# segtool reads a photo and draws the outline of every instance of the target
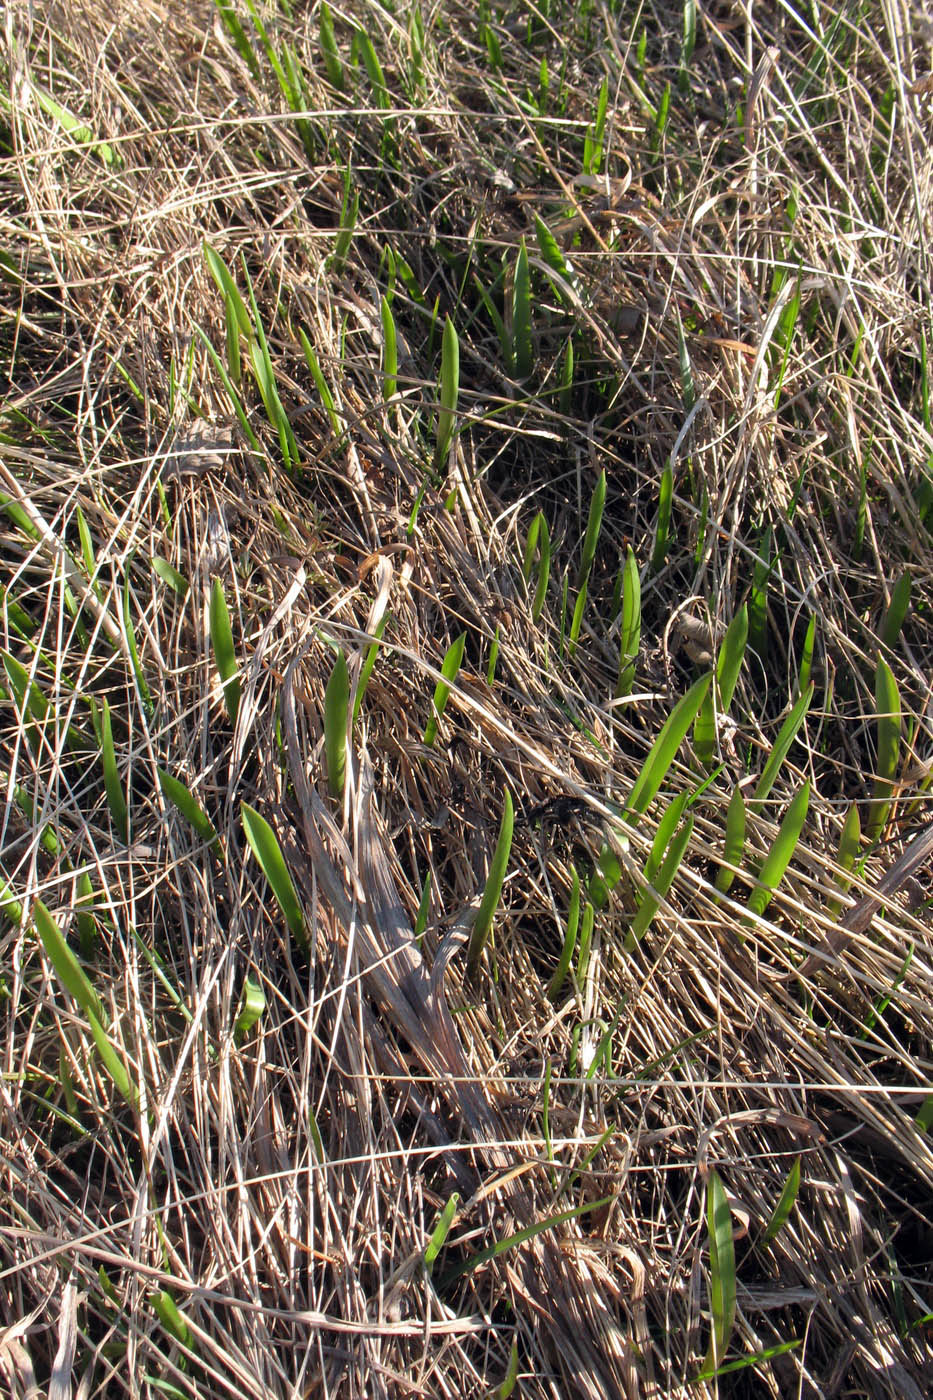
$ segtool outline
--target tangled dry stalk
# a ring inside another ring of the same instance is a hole
[[[926,346],[931,339],[929,82],[933,31],[920,6],[634,5],[585,1],[429,8],[357,0],[333,12],[334,48],[316,2],[12,3],[6,8],[0,111],[0,476],[3,567],[0,1189],[0,1374],[13,1395],[408,1396],[865,1395],[923,1400],[933,1369],[929,780],[933,458]],[[619,818],[653,740],[746,601],[752,616],[749,650],[708,771],[687,736],[644,823]],[[760,813],[750,810],[743,862],[728,896],[714,889],[732,794],[752,791],[797,691],[812,618],[814,700]],[[623,948],[665,802],[692,793],[687,851],[644,939]],[[329,795],[323,759],[325,687],[342,646],[353,687],[378,636],[340,802]],[[735,1313],[719,1378],[699,1379],[718,1313],[706,1207],[712,1179],[724,1183],[734,1244]],[[518,813],[502,899],[479,979],[465,978],[465,944],[486,877],[507,789]],[[65,934],[100,1003],[100,1031],[124,1064],[124,1091],[36,926],[39,899]],[[243,832],[243,801],[270,822],[302,905],[305,930],[294,938]],[[811,794],[801,841],[765,915],[748,915],[749,889],[803,780]],[[641,572],[642,633],[633,694],[618,698],[618,572],[630,544]],[[870,840],[874,773],[880,772],[879,653],[891,668],[902,716],[890,807]],[[459,333],[458,434],[432,473],[444,316]],[[259,337],[240,347],[203,245],[215,249],[264,334],[283,422],[267,394]],[[550,997],[574,887],[595,904],[590,952]],[[608,492],[578,640],[568,640],[590,499],[603,469]],[[240,693],[233,723],[210,619],[217,578],[231,615]],[[432,745],[423,741],[445,652],[465,632],[465,657]],[[539,510],[548,526],[552,575],[539,613],[524,545]],[[214,845],[171,805],[159,769],[185,785],[218,833]],[[840,832],[855,803],[865,832],[854,872],[839,868]],[[424,1249],[454,1191],[460,1198],[433,1270]],[[670,540],[657,552],[665,464],[674,468]],[[766,1229],[799,1162],[800,1188],[773,1239]],[[614,857],[619,879],[600,908],[597,888]],[[906,575],[911,603],[901,626],[890,621]],[[305,332],[327,389],[315,384],[298,331]],[[240,1018],[250,984],[261,1014]]]

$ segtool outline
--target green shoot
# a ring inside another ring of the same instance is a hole
[[[512,363],[516,378],[523,383],[530,379],[534,365],[534,358],[531,323],[529,266],[525,241],[522,237],[516,259],[513,277],[511,312]]]
[[[721,1180],[715,1171],[710,1171],[707,1191],[707,1222],[710,1263],[709,1291],[712,1328],[710,1344],[702,1370],[716,1369],[724,1358],[733,1329],[736,1306],[736,1283],[733,1232],[730,1208]]]
[[[266,1007],[266,997],[262,986],[250,977],[245,978],[240,1007],[234,1029],[235,1040],[239,1043],[246,1037],[260,1019]]]
[[[635,667],[640,645],[641,629],[641,589],[639,572],[632,547],[628,545],[625,563],[622,570],[622,606],[619,637],[619,674],[615,690],[615,698],[621,698],[630,695],[634,683]]]
[[[899,690],[893,673],[883,658],[879,656],[876,670],[875,691],[877,722],[877,769],[865,832],[869,840],[875,840],[883,831],[892,805],[899,754],[901,731],[901,706]]]
[[[859,855],[861,844],[861,823],[857,804],[853,803],[848,810],[843,826],[837,856],[837,864],[843,872],[852,871]],[[827,911],[832,918],[837,918],[841,910],[841,900],[833,899],[827,903]],[[847,892],[852,882],[843,876],[837,877],[837,884],[843,894]]]
[[[658,515],[653,549],[650,564],[650,571],[655,574],[660,571],[666,558],[670,543],[670,531],[673,491],[673,474],[672,465],[669,460],[662,473],[660,481]]]
[[[328,80],[335,90],[342,92],[345,86],[344,71],[336,41],[331,12],[325,0],[321,0],[319,15],[319,45]]]
[[[105,788],[114,825],[124,843],[128,842],[129,828],[128,812],[124,790],[120,778],[116,757],[112,731],[110,708],[107,700],[103,698],[99,712],[99,729]]]
[[[453,437],[459,393],[459,339],[449,315],[445,320],[442,343],[442,356],[439,386],[439,407],[437,416],[434,467],[436,472],[440,472],[445,464]]]
[[[626,805],[625,816],[634,825],[647,809],[662,783],[686,734],[694,720],[712,681],[711,671],[696,681],[676,705],[663,726],[645,761]]]
[[[813,698],[814,686],[811,682],[792,708],[784,722],[760,777],[749,806],[749,811],[756,815],[760,814],[773,786],[782,765],[803,723]]]
[[[578,933],[580,914],[580,881],[576,867],[572,866],[572,883],[566,929],[558,965],[546,989],[546,995],[550,1001],[556,1002],[571,966]]]
[[[218,834],[206,813],[186,786],[180,780],[158,767],[156,771],[160,788],[164,795],[188,822],[200,838],[209,846],[220,862],[224,863],[224,855]]]
[[[462,632],[447,649],[441,668],[442,679],[436,685],[433,700],[433,712],[424,732],[424,744],[429,747],[433,746],[437,736],[439,722],[445,710],[450,691],[450,684],[457,678],[462,662],[466,640],[466,632]]]
[[[723,862],[717,871],[715,882],[716,889],[722,893],[727,892],[733,883],[735,876],[735,869],[729,867],[740,867],[744,851],[746,830],[746,808],[741,788],[735,787],[726,813],[726,828],[724,845]]]
[[[807,812],[810,792],[810,784],[807,780],[797,792],[789,805],[774,842],[764,862],[748,900],[748,911],[756,917],[763,914],[784,874],[796,848]]]
[[[626,952],[632,952],[644,936],[660,905],[667,895],[685,854],[693,831],[694,820],[692,816],[686,820],[678,833],[673,837],[658,871],[643,894],[623,944]]]
[[[762,1238],[763,1244],[770,1244],[777,1236],[789,1217],[798,1197],[801,1178],[801,1158],[797,1156],[786,1180],[780,1196]]]
[[[304,918],[297,894],[273,829],[259,813],[247,803],[241,801],[241,819],[247,840],[260,865],[292,934],[299,943],[304,945],[306,941]]]
[[[798,694],[802,694],[809,686],[812,669],[815,642],[816,622],[815,612],[810,619],[805,637],[798,674],[797,688]]]
[[[222,582],[219,577],[215,577],[210,600],[210,632],[215,659],[222,685],[224,702],[230,724],[235,727],[237,719],[241,694],[238,664],[234,647],[232,630]]]
[[[326,687],[324,709],[324,733],[328,783],[331,794],[336,800],[343,796],[346,777],[347,747],[347,726],[349,707],[349,678],[345,653],[340,649]]]
[[[494,915],[500,899],[511,848],[514,822],[514,813],[511,795],[506,789],[498,839],[491,862],[484,892],[471,932],[467,960],[467,973],[470,978],[475,978],[478,972],[480,961],[491,931]]]
[[[395,321],[391,306],[386,297],[382,296],[380,306],[383,337],[383,398],[387,402],[393,398],[397,390],[398,359],[397,336]]]
[[[882,621],[880,632],[882,641],[885,646],[892,649],[896,646],[910,604],[911,588],[911,578],[909,573],[905,571],[899,577],[891,593],[891,598]]]
[[[440,1289],[443,1293],[457,1279],[517,1246],[545,1231],[582,1215],[602,1208],[610,1203],[613,1198],[608,1196],[598,1200],[586,1203],[536,1222],[480,1251],[448,1272],[440,1281]]]
[[[430,1275],[434,1264],[441,1250],[444,1246],[451,1227],[454,1221],[460,1198],[459,1193],[455,1191],[450,1196],[438,1216],[437,1221],[424,1251],[423,1262],[426,1272]]]
[[[376,626],[361,668],[355,695],[353,713],[353,726],[357,723],[365,694],[370,679],[380,650],[380,644],[390,617],[390,613],[385,613]]]
[[[577,646],[587,595],[588,585],[600,533],[606,497],[607,486],[605,469],[598,478],[591,500],[577,584],[578,590],[569,636],[569,654],[573,656]]]

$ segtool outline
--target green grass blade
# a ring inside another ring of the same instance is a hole
[[[226,305],[230,307],[235,317],[240,333],[249,341],[253,336],[253,326],[245,304],[233,278],[217,251],[205,240],[202,247],[206,263],[213,279],[224,299]]]
[[[210,605],[210,632],[215,659],[222,684],[225,706],[230,724],[235,727],[237,719],[241,695],[238,664],[234,646],[231,624],[222,583],[219,577],[215,577],[212,589]]]
[[[303,328],[299,327],[298,333],[305,360],[335,435],[339,439],[343,438],[344,428],[329,386],[326,380],[315,352]]]
[[[152,556],[151,562],[153,570],[163,583],[172,588],[179,598],[184,599],[190,590],[190,585],[187,579],[171,565],[169,561],[160,556]]]
[[[723,862],[717,871],[715,882],[716,889],[723,893],[728,891],[735,879],[735,870],[728,867],[740,867],[744,853],[746,830],[746,807],[741,788],[735,787],[727,810]]]
[[[245,978],[240,1008],[234,1028],[234,1036],[238,1042],[245,1038],[263,1015],[266,1005],[265,993],[261,985],[249,977]]]
[[[513,1338],[505,1377],[499,1386],[495,1388],[491,1400],[508,1400],[513,1394],[518,1377],[519,1365],[519,1355],[517,1341]]]
[[[268,822],[249,804],[241,801],[241,819],[247,840],[262,869],[293,936],[303,945],[306,941],[303,915],[296,891],[274,832]]]
[[[594,561],[603,519],[607,490],[607,481],[605,469],[602,469],[592,495],[588,515],[587,527],[584,539],[578,583],[579,588],[589,576]]]
[[[707,1222],[710,1259],[709,1291],[712,1332],[709,1350],[703,1366],[703,1371],[720,1365],[726,1353],[734,1324],[736,1305],[736,1283],[733,1229],[728,1201],[721,1180],[716,1172],[712,1171],[709,1176],[707,1192]]]
[[[452,643],[445,654],[441,669],[443,680],[438,681],[433,698],[433,712],[424,732],[424,744],[429,747],[433,746],[437,736],[439,722],[445,710],[450,691],[450,683],[455,680],[461,667],[466,641],[466,632],[462,632]]]
[[[348,166],[344,178],[344,193],[338,229],[338,233],[331,259],[331,267],[335,274],[342,272],[355,232],[359,211],[359,190],[353,187],[351,172]]]
[[[902,723],[899,688],[892,671],[883,658],[879,656],[876,670],[875,687],[877,722],[877,769],[865,832],[870,841],[876,839],[884,829],[893,800],[894,784],[898,763]]]
[[[115,1087],[129,1107],[134,1108],[138,1105],[138,1093],[131,1081],[123,1059],[107,1035],[102,1022],[91,1012],[86,1012],[88,1023],[100,1060],[110,1077]]]
[[[163,1288],[152,1299],[153,1308],[164,1330],[177,1343],[190,1350],[194,1350],[194,1336],[170,1293]]]
[[[534,358],[531,319],[530,279],[527,249],[522,237],[516,259],[513,278],[511,323],[512,339],[512,358],[517,379],[524,383],[531,377],[534,366]]]
[[[616,699],[630,695],[634,683],[635,667],[640,646],[641,632],[641,589],[639,572],[633,550],[629,545],[622,573],[622,607],[620,624],[619,673],[615,691]]]
[[[424,1251],[423,1260],[424,1266],[429,1275],[441,1250],[444,1246],[455,1217],[460,1198],[459,1193],[455,1191],[450,1196],[439,1214],[435,1225]]]
[[[484,892],[471,932],[467,960],[467,973],[472,979],[477,975],[481,957],[489,937],[495,912],[500,899],[512,843],[514,816],[511,794],[506,790],[499,834],[491,862]]]
[[[216,0],[214,1],[235,48],[250,70],[253,77],[258,79],[261,73],[259,62],[236,14],[231,0]]]
[[[114,825],[124,843],[128,842],[129,826],[128,811],[123,786],[120,780],[113,739],[110,709],[108,701],[103,698],[99,711],[101,754],[105,788]]]
[[[639,774],[625,808],[625,816],[634,825],[647,808],[663,782],[681,744],[696,716],[712,681],[711,671],[696,681],[676,705],[663,726]]]
[[[762,1237],[762,1242],[767,1245],[774,1240],[787,1221],[797,1200],[801,1179],[801,1159],[799,1155],[792,1166],[770,1220]]]
[[[771,531],[770,526],[765,532],[755,564],[752,585],[748,605],[748,641],[753,651],[765,662],[768,645],[767,606],[767,590],[772,567],[771,556]]]
[[[592,945],[592,937],[595,919],[595,909],[592,903],[587,901],[584,906],[578,938],[576,978],[578,985],[582,987],[586,977]]]
[[[123,592],[123,616],[125,632],[132,667],[140,697],[147,715],[151,718],[154,712],[154,706],[146,678],[140,661],[130,606],[130,594],[129,573],[127,572]]]
[[[381,647],[381,641],[390,617],[390,613],[386,613],[379,621],[373,633],[374,640],[370,643],[361,668],[354,701],[353,718],[353,726],[357,723],[365,694],[370,679]]]
[[[337,652],[337,658],[326,687],[324,710],[324,732],[328,785],[332,796],[336,799],[341,799],[345,787],[347,756],[347,727],[349,708],[349,677],[345,654],[342,649]]]
[[[848,810],[842,829],[837,857],[837,864],[842,871],[852,871],[859,855],[861,844],[861,823],[857,804],[853,803]],[[838,917],[842,907],[840,900],[832,899],[827,903],[827,912],[834,918]],[[852,882],[842,875],[837,878],[837,884],[842,893],[846,893]]]
[[[798,674],[798,693],[803,693],[809,685],[812,671],[812,664],[815,644],[816,626],[816,614],[813,614],[810,619],[805,637]]]
[[[783,763],[803,723],[813,698],[814,684],[811,682],[807,689],[799,698],[786,718],[768,758],[749,805],[749,811],[754,815],[759,815],[769,795]]]
[[[624,942],[625,951],[632,952],[644,936],[660,905],[667,895],[685,854],[693,831],[694,819],[691,815],[686,821],[671,842],[658,872],[651,884],[651,889],[645,891],[635,914]]]
[[[184,783],[160,767],[156,771],[160,788],[165,796],[192,827],[198,836],[210,847],[222,864],[224,860],[224,855],[218,834],[206,813]]]
[[[107,1018],[99,998],[57,924],[42,901],[37,899],[34,906],[33,917],[43,948],[61,985],[87,1016],[93,1015],[100,1025],[105,1025]]]
[[[539,513],[540,525],[538,544],[539,558],[538,573],[535,594],[532,603],[532,619],[536,624],[539,619],[545,603],[549,579],[551,559],[551,549],[549,529],[543,513]]]
[[[345,86],[344,70],[336,40],[331,11],[325,0],[321,0],[319,12],[319,46],[328,80],[333,88],[342,92]]]
[[[397,390],[398,357],[396,324],[390,303],[383,294],[380,304],[383,339],[383,398],[387,402],[393,398]]]
[[[557,275],[555,279],[550,279],[558,296],[565,302],[573,300],[568,296],[567,287],[578,297],[580,289],[579,279],[571,264],[566,258],[556,239],[540,216],[536,212],[535,217],[536,238],[541,256],[546,265]]]
[[[436,439],[434,462],[435,470],[439,472],[444,467],[454,432],[459,394],[459,340],[452,321],[446,316],[442,341],[442,356],[439,386],[439,407],[437,416]]]
[[[472,1256],[448,1272],[440,1281],[439,1289],[443,1292],[458,1278],[545,1231],[576,1218],[586,1213],[600,1209],[610,1203],[613,1198],[609,1196],[580,1205],[537,1222],[494,1244]]]
[[[650,571],[655,574],[660,571],[666,558],[670,543],[670,528],[673,494],[673,473],[672,466],[669,461],[663,470],[660,481],[658,515],[654,544],[651,557]]]
[[[774,842],[765,860],[748,900],[748,911],[756,917],[763,914],[784,874],[796,848],[807,812],[810,793],[810,784],[807,780],[796,794],[789,805]]]
[[[552,1003],[557,999],[570,969],[577,940],[580,916],[580,880],[576,867],[572,866],[572,883],[566,928],[560,956],[557,967],[546,989],[546,995]]]
[[[204,346],[215,369],[223,384],[244,434],[254,452],[260,453],[262,449],[259,441],[250,423],[240,397],[228,374],[227,370],[207,336],[199,326],[195,326],[195,330]]]
[[[729,712],[738,678],[744,659],[748,636],[748,606],[744,604],[729,624],[718,653],[716,670],[720,712],[723,716]]]
[[[893,649],[896,645],[909,608],[911,593],[911,577],[907,571],[901,574],[892,590],[890,602],[885,613],[881,627],[881,639],[886,647]]]

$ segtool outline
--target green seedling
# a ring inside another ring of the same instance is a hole
[[[261,70],[259,62],[237,16],[231,0],[215,0],[215,4],[235,48],[249,69],[254,79],[259,79]]]
[[[268,822],[249,804],[241,801],[241,819],[247,840],[263,871],[293,937],[303,946],[306,942],[304,918],[296,891],[274,832]]]
[[[746,810],[744,798],[740,787],[735,787],[727,810],[723,860],[716,874],[715,883],[716,889],[722,893],[728,892],[734,880],[736,870],[741,864],[745,846],[746,826]]]
[[[382,296],[380,306],[383,337],[382,369],[383,373],[383,398],[388,403],[397,392],[398,357],[396,324],[390,303],[386,296]]]
[[[138,1095],[130,1080],[124,1062],[106,1033],[107,1019],[101,1002],[57,925],[42,902],[36,899],[34,910],[35,925],[44,950],[61,985],[83,1011],[101,1062],[124,1101],[132,1108],[138,1103]]]
[[[257,453],[263,452],[260,443],[251,425],[240,397],[224,365],[210,341],[199,326],[195,326],[195,331],[203,344],[233,407],[240,426],[252,450]]]
[[[596,867],[589,879],[587,891],[590,899],[596,908],[604,908],[608,902],[610,895],[622,879],[623,871],[618,857],[610,844],[606,841],[602,846],[596,863]]]
[[[76,517],[80,542],[85,569],[92,588],[100,599],[100,590],[96,581],[98,571],[98,567],[90,531],[85,516],[79,504],[76,508]]]
[[[460,1196],[458,1192],[453,1192],[450,1196],[439,1214],[435,1225],[424,1251],[423,1264],[426,1272],[430,1275],[437,1257],[444,1246],[455,1218]]]
[[[792,1166],[770,1220],[762,1237],[762,1244],[771,1244],[786,1223],[797,1200],[801,1179],[801,1159],[798,1155]]]
[[[25,913],[23,905],[6,879],[0,871],[0,914],[15,927],[21,927]]]
[[[161,768],[157,768],[156,772],[160,788],[166,798],[186,820],[197,834],[210,848],[220,862],[224,864],[224,855],[218,834],[206,813],[187,787],[178,779]]]
[[[195,1350],[193,1334],[170,1293],[164,1288],[152,1297],[152,1306],[164,1330],[177,1343],[188,1350]]]
[[[414,936],[419,945],[426,929],[430,909],[432,881],[431,869],[426,872],[413,929]]]
[[[608,106],[609,84],[607,75],[603,80],[597,100],[593,123],[587,131],[584,139],[583,172],[588,175],[598,175],[601,169],[603,160],[605,131]]]
[[[650,564],[650,571],[655,574],[660,571],[666,558],[670,543],[670,530],[673,494],[673,472],[672,465],[669,460],[662,473],[660,481],[658,515],[653,549]]]
[[[336,800],[342,798],[346,779],[347,749],[347,727],[349,708],[349,678],[346,657],[340,648],[325,691],[324,720],[324,733],[328,783],[331,794]]]
[[[522,237],[516,259],[513,276],[511,307],[511,366],[516,378],[523,384],[530,379],[534,365],[531,318],[530,277],[527,250]]]
[[[445,320],[442,342],[442,354],[439,387],[439,405],[437,414],[434,465],[435,472],[440,473],[444,468],[454,434],[459,393],[459,340],[452,322],[448,315]]]
[[[353,713],[353,726],[358,722],[363,700],[381,647],[381,641],[391,614],[385,613],[374,629],[373,639],[370,643],[361,667],[355,695]]]
[[[566,928],[560,956],[557,967],[546,989],[546,995],[550,1001],[556,1002],[570,969],[577,940],[580,916],[580,880],[576,867],[572,866],[572,883]]]
[[[694,53],[696,41],[696,0],[684,0],[683,17],[683,32],[680,61],[680,68],[678,74],[678,86],[681,92],[686,93],[689,88],[689,79],[688,70]]]
[[[593,904],[587,900],[584,906],[580,926],[578,941],[576,977],[578,985],[582,987],[587,973],[592,945],[592,940],[595,918],[595,909]]]
[[[129,570],[128,568],[123,591],[123,616],[125,633],[133,672],[141,701],[148,717],[153,718],[154,706],[146,678],[140,661],[130,605],[130,595]]]
[[[763,915],[786,870],[796,848],[807,812],[811,785],[808,780],[797,792],[789,805],[774,842],[763,864],[748,900],[748,912],[757,918]]]
[[[236,726],[241,695],[238,664],[234,646],[231,624],[222,582],[219,577],[215,577],[210,600],[210,632],[215,659],[222,686],[225,707],[231,726]]]
[[[466,641],[466,632],[462,632],[447,649],[441,668],[442,679],[436,685],[433,700],[433,713],[427,724],[424,735],[424,744],[429,747],[433,746],[437,736],[439,722],[443,715],[449,696],[451,683],[455,681],[461,667]]]
[[[468,948],[467,971],[469,977],[475,979],[478,973],[480,961],[491,931],[494,916],[500,899],[511,848],[514,822],[514,813],[511,795],[506,789],[499,833],[480,906],[473,924]]]
[[[234,1028],[234,1038],[239,1043],[244,1039],[257,1023],[265,1011],[266,1003],[265,993],[262,985],[247,977],[244,982],[240,1008]]]
[[[678,313],[678,355],[683,401],[685,413],[689,414],[693,409],[696,403],[696,391],[691,362],[681,319]]]
[[[566,304],[573,305],[579,301],[581,288],[580,280],[551,231],[536,212],[535,217],[536,237],[541,258],[554,276],[549,278],[558,298]]]
[[[517,1341],[513,1338],[511,1345],[510,1354],[505,1376],[500,1385],[496,1387],[492,1394],[492,1400],[508,1400],[513,1394],[518,1377],[519,1363],[519,1354]]]
[[[320,397],[332,429],[338,440],[343,441],[344,427],[329,386],[325,378],[316,354],[303,328],[299,327],[298,333],[305,360]]]
[[[837,855],[837,864],[843,872],[852,871],[859,856],[861,844],[861,826],[858,807],[854,802],[850,807],[844,822]],[[832,918],[837,918],[842,909],[841,900],[833,899],[827,903],[827,911]],[[837,879],[837,885],[843,894],[847,892],[851,885],[851,881],[841,874]]]
[[[672,839],[656,874],[648,881],[649,887],[643,894],[625,939],[624,950],[632,953],[645,934],[662,902],[667,895],[685,854],[693,832],[694,820],[692,816],[687,818],[680,830]]]
[[[526,583],[530,580],[536,551],[539,559],[537,582],[532,607],[532,620],[537,623],[545,601],[549,576],[551,555],[549,530],[543,512],[539,511],[532,522],[527,535],[522,571]]]
[[[764,535],[759,555],[755,563],[752,586],[748,604],[748,641],[753,651],[764,661],[766,660],[768,635],[767,622],[767,588],[772,566],[770,555],[771,551],[771,531],[769,526]]]
[[[612,1201],[613,1197],[609,1196],[592,1202],[588,1202],[535,1223],[506,1238],[500,1240],[461,1263],[444,1275],[439,1284],[439,1291],[443,1293],[459,1278],[545,1231],[576,1218],[586,1213],[601,1209]]]
[[[721,1180],[715,1171],[710,1171],[707,1189],[707,1226],[710,1261],[709,1296],[712,1327],[710,1345],[702,1368],[703,1372],[717,1369],[725,1356],[734,1325],[736,1305],[736,1279],[733,1231],[730,1208]]]
[[[250,298],[255,334],[250,343],[250,358],[253,371],[270,425],[276,429],[286,470],[290,470],[298,464],[299,453],[294,433],[279,395],[270,352],[245,259],[243,256],[242,267]]]
[[[574,351],[572,336],[567,339],[563,362],[561,368],[558,389],[558,406],[561,417],[570,418],[572,401],[574,377]]]
[[[856,526],[853,552],[857,561],[862,558],[868,515],[868,481],[873,445],[873,436],[870,435],[867,447],[859,465],[859,492],[856,511]]]
[[[604,511],[607,488],[606,472],[602,470],[598,479],[591,500],[577,583],[578,591],[569,636],[569,656],[574,656],[582,623],[582,619],[585,608],[589,581],[596,552]]]
[[[500,626],[497,622],[495,633],[492,641],[490,645],[490,649],[486,675],[487,685],[491,688],[494,686],[496,669],[500,646]]]
[[[114,826],[124,843],[128,843],[129,831],[128,810],[123,786],[121,782],[116,757],[112,731],[110,708],[107,700],[103,699],[98,710],[94,701],[95,725],[99,732],[105,789]]]
[[[644,813],[660,787],[680,747],[702,704],[713,678],[712,671],[696,681],[677,704],[664,724],[644,763],[627,802],[624,815],[633,826]]]
[[[870,841],[877,839],[884,830],[892,805],[899,754],[902,722],[899,690],[893,673],[883,658],[879,656],[876,670],[875,691],[877,722],[877,769],[865,832]]]
[[[671,95],[671,83],[667,82],[663,91],[655,113],[654,126],[651,142],[651,151],[652,157],[657,157],[667,128],[670,113]]]
[[[245,304],[233,278],[220,256],[208,242],[204,240],[202,247],[206,263],[213,279],[224,299],[225,305],[230,308],[231,315],[237,326],[239,333],[249,342],[254,336],[253,326]]]
[[[809,687],[811,674],[815,643],[816,625],[816,614],[813,614],[810,619],[804,641],[798,675],[797,687],[799,695]]]
[[[784,722],[760,777],[749,806],[749,811],[754,815],[759,815],[769,795],[783,763],[804,721],[813,697],[814,687],[812,681],[792,708]]]
[[[190,589],[189,581],[167,560],[160,556],[153,556],[151,560],[153,571],[159,579],[174,591],[180,599],[184,600]]]
[[[344,172],[344,191],[335,246],[330,262],[332,271],[337,275],[342,272],[355,232],[359,211],[359,190],[353,186],[349,165]]]
[[[319,12],[319,46],[328,80],[335,90],[342,92],[345,86],[344,70],[336,40],[331,11],[325,0],[321,0]]]
[[[47,92],[32,79],[29,85],[39,106],[58,123],[64,132],[77,144],[88,146],[106,167],[113,169],[122,163],[114,147],[108,143],[99,140],[91,128],[68,109],[62,106]]]
[[[911,592],[911,578],[909,573],[905,571],[899,577],[891,593],[891,598],[882,621],[880,632],[882,641],[885,646],[892,649],[896,646],[909,608]]]
[[[628,545],[625,563],[622,570],[621,603],[621,613],[619,637],[619,674],[615,690],[615,698],[621,698],[630,695],[634,683],[635,667],[640,646],[641,628],[641,589],[639,573],[633,549]]]

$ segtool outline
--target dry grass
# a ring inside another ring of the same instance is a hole
[[[919,6],[709,6],[680,79],[683,9],[561,1],[483,12],[355,2],[333,15],[345,89],[328,84],[317,5],[256,0],[277,60],[290,44],[307,89],[290,112],[245,0],[230,0],[251,48],[240,55],[214,3],[12,3],[5,16],[0,125],[0,460],[4,669],[0,716],[6,921],[0,927],[0,1373],[13,1395],[384,1396],[866,1395],[921,1400],[933,1369],[933,1144],[925,1129],[931,1071],[933,937],[923,861],[896,862],[927,829],[933,583],[930,397],[920,346],[931,339],[929,70],[932,31]],[[686,616],[716,637],[757,590],[763,603],[684,858],[644,940],[624,952],[642,869],[666,803],[704,777],[689,735],[643,823],[617,817],[663,722],[707,662]],[[246,264],[299,461],[289,470],[242,343],[246,436],[205,338],[229,368],[223,302],[202,250],[209,241],[247,299]],[[757,780],[792,699],[811,617],[815,698],[761,813],[750,816],[742,874],[721,901],[713,889],[731,794]],[[893,669],[903,714],[893,805],[845,897],[835,857],[853,802],[867,825],[876,759],[878,649]],[[716,1171],[731,1202],[737,1306],[725,1361],[753,1364],[698,1382],[711,1334],[707,1187]],[[340,643],[355,681],[375,628],[388,621],[353,737],[344,802],[329,796],[323,754],[324,690]],[[66,933],[97,995],[131,1089],[121,1094],[33,922],[38,898]],[[621,877],[595,918],[589,965],[549,1001],[576,869],[586,902],[603,847],[621,860]],[[478,981],[465,978],[465,938],[485,881],[507,788],[518,813],[502,903]],[[612,584],[630,542],[642,573],[642,637],[633,696],[613,704],[619,653]],[[802,839],[764,917],[744,916],[750,880],[803,780],[812,785]],[[272,823],[302,904],[307,942],[293,937],[243,833],[244,800]],[[431,474],[443,318],[459,332],[459,434],[438,478]],[[521,238],[531,257],[533,374],[521,384],[505,359]],[[230,613],[242,693],[235,727],[228,721],[209,626],[210,589],[221,579]],[[607,499],[578,646],[567,646],[589,501],[604,468]],[[528,528],[540,509],[552,538],[552,579],[538,620],[521,567]],[[442,657],[464,631],[466,655],[433,746],[422,743]],[[222,861],[165,798],[157,768],[186,783],[219,833]],[[673,461],[674,499],[667,559],[651,571],[661,473]],[[534,229],[539,215],[573,265],[575,287],[549,281]],[[385,402],[382,294],[399,333],[398,397]],[[904,628],[880,641],[892,589],[906,572],[913,590]],[[460,1206],[432,1273],[423,1250],[453,1190]],[[351,242],[335,260],[347,167],[360,204]],[[601,162],[583,163],[604,75],[609,95]],[[297,330],[305,330],[335,401],[336,431],[306,364]],[[800,1193],[773,1242],[763,1234],[796,1161]],[[128,829],[101,759],[105,699]],[[576,1211],[493,1258],[474,1259],[494,1241]],[[256,1024],[236,1031],[247,978],[265,994]],[[358,23],[383,67],[385,89],[350,47]],[[16,694],[17,661],[50,705]],[[175,590],[151,559],[166,559],[191,587]],[[424,937],[412,931],[430,877]]]

